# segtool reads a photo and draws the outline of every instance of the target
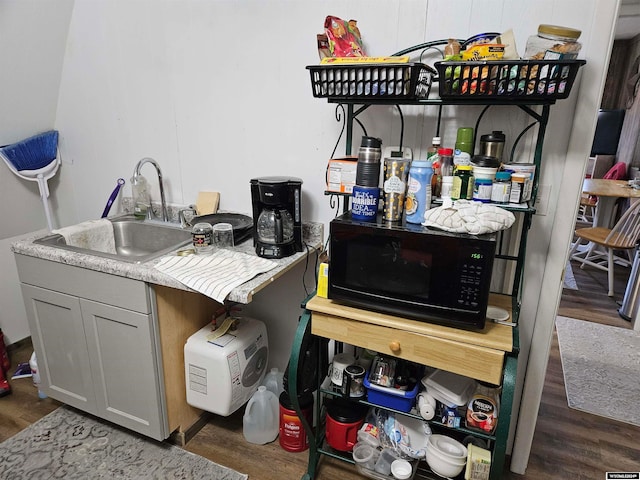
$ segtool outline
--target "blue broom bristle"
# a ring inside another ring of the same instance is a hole
[[[13,144],[0,148],[5,156],[13,165],[18,171],[27,170],[36,170],[46,166],[56,159],[57,155],[58,131],[52,130],[34,136]]]

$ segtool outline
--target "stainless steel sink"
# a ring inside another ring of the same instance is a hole
[[[67,245],[63,236],[58,234],[52,234],[34,241],[34,243],[76,252],[133,263],[142,263],[166,254],[190,243],[191,239],[191,230],[183,229],[179,225],[153,221],[136,219],[133,215],[125,215],[110,219],[113,225],[115,244],[117,253],[113,254]]]

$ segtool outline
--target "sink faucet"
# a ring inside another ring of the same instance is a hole
[[[169,221],[165,196],[163,184],[162,175],[160,167],[156,161],[151,158],[147,157],[142,159],[136,164],[133,175],[134,179],[140,176],[140,172],[141,168],[144,164],[149,163],[153,165],[156,170],[158,178],[161,199],[162,215],[162,219],[165,223]],[[153,212],[151,208],[148,208],[147,218],[152,218]]]

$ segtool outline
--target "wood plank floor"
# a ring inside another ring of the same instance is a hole
[[[640,428],[570,409],[567,405],[557,339],[554,335],[541,405],[529,465],[525,475],[518,475],[508,472],[508,461],[504,479],[605,479],[605,471],[640,471]],[[251,480],[297,480],[306,472],[307,452],[293,453],[283,451],[277,442],[262,446],[247,444],[242,435],[242,411],[228,417],[213,416],[186,446],[188,450],[249,475]],[[574,265],[574,274],[580,290],[564,290],[559,310],[560,315],[627,328],[631,326],[617,315],[617,310],[621,301],[629,271],[621,268],[617,272],[615,300],[606,296],[606,273],[589,269],[581,270]],[[59,406],[59,402],[50,399],[40,400],[29,379],[12,380],[13,394],[0,399],[0,442],[13,435]],[[324,480],[353,480],[362,479],[349,464],[323,457],[316,478]],[[32,350],[29,343],[11,351],[12,365],[28,360]]]

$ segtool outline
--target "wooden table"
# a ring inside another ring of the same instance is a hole
[[[640,198],[640,189],[636,189],[629,186],[627,180],[619,180],[597,179],[590,178],[584,180],[582,191],[584,194],[597,196],[598,200],[593,222],[594,227],[602,227],[611,228],[613,220],[615,203],[618,198],[631,198],[635,199]]]

